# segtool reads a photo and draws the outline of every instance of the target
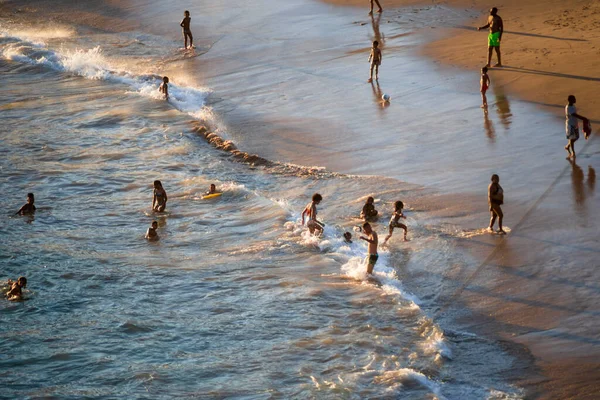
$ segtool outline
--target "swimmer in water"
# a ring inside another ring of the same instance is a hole
[[[158,223],[157,221],[153,221],[147,231],[145,237],[148,240],[154,241],[159,239],[159,237],[156,231],[158,227]]]
[[[374,206],[374,198],[369,196],[360,214],[360,218],[364,219],[366,221],[372,221],[377,218],[378,213]]]
[[[204,194],[207,195],[221,193],[217,191],[216,186],[215,184],[210,184],[209,191]]]
[[[376,232],[372,230],[371,225],[367,222],[365,222],[362,227],[364,232],[367,236],[360,236],[360,239],[364,240],[368,242],[368,254],[364,262],[367,264],[367,274],[371,274],[378,259],[378,254],[377,250],[378,244],[378,237]]]
[[[180,24],[183,30],[184,42],[184,48],[188,50],[187,40],[189,36],[190,43],[189,47],[190,49],[194,48],[193,43],[193,37],[190,28],[191,17],[190,16],[190,12],[186,10],[184,13],[184,17]]]
[[[27,196],[27,203],[20,208],[18,212],[15,214],[24,215],[29,215],[33,214],[36,210],[36,208],[34,204],[34,194],[32,193],[28,193]]]
[[[323,230],[322,224],[317,219],[317,205],[322,201],[322,197],[319,193],[315,193],[312,197],[312,201],[306,206],[301,215],[302,219],[302,226],[305,222],[305,218],[307,215],[309,219],[306,224],[309,229],[310,233],[314,234],[316,230],[318,235],[322,234]]]
[[[165,210],[167,201],[167,195],[164,189],[160,180],[154,180],[154,190],[152,207],[153,211],[159,212],[163,212]]]
[[[5,296],[9,301],[22,300],[22,289],[26,287],[27,283],[27,279],[24,277],[19,277],[16,281],[8,280],[7,284],[10,285],[9,291],[5,293]]]
[[[344,242],[350,244],[352,243],[352,234],[350,232],[346,232],[343,234],[344,240]]]
[[[394,228],[400,228],[404,230],[404,241],[407,241],[407,226],[399,222],[399,218],[406,218],[402,211],[403,207],[403,203],[400,201],[396,201],[394,204],[394,211],[388,225],[389,233],[384,240],[383,244],[385,244],[391,237],[393,233]]]
[[[163,76],[163,81],[160,85],[158,90],[165,96],[165,100],[169,100],[169,96],[168,89],[169,78],[165,76],[164,78]]]

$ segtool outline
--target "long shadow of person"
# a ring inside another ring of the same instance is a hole
[[[496,138],[495,131],[495,127],[494,129],[493,123],[489,118],[487,107],[483,109],[484,121],[484,128],[486,132],[486,134],[490,142],[494,143]]]
[[[378,47],[383,48],[385,44],[385,39],[386,38],[381,35],[379,25],[380,27],[381,13],[379,13],[375,16],[371,14],[371,20],[374,37],[373,40],[375,40],[379,42],[380,46]]]
[[[502,86],[492,85],[495,98],[496,102],[496,109],[501,123],[505,129],[505,130],[509,130],[510,125],[512,121],[512,114],[510,109],[510,105],[507,97]]]

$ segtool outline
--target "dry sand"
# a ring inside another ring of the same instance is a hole
[[[537,369],[517,381],[527,389],[527,398],[562,399],[600,399],[600,248],[599,243],[600,199],[594,197],[595,169],[591,166],[594,146],[587,142],[576,163],[569,163],[537,202],[517,221],[511,221],[512,232],[505,238],[478,236],[461,240],[466,250],[482,259],[480,266],[467,274],[461,288],[451,298],[443,309],[449,310],[466,304],[475,314],[466,322],[477,331],[527,346],[535,360]],[[503,67],[490,70],[491,84],[563,117],[567,95],[577,95],[578,112],[596,122],[600,120],[600,1],[565,1],[548,0],[533,2],[510,0],[497,4],[485,2],[456,0],[435,3],[458,9],[479,12],[479,18],[467,19],[460,25],[434,27],[441,29],[422,31],[431,39],[420,52],[443,65],[476,71],[487,62],[487,31],[477,31],[476,26],[485,25],[489,7],[497,6],[506,26],[502,44]],[[364,0],[325,0],[332,4],[362,7],[368,12],[369,2]],[[384,9],[428,3],[397,0],[391,1],[381,0]],[[477,224],[472,218],[464,218],[462,224]]]

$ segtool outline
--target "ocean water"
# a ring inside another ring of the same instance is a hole
[[[422,153],[422,162],[409,148],[383,144],[387,128],[398,124],[370,97],[366,114],[379,116],[369,146],[379,143],[384,153],[369,163],[364,158],[364,137],[354,146],[331,132],[349,122],[347,101],[337,87],[311,105],[310,86],[293,84],[296,73],[306,81],[306,71],[275,67],[270,76],[284,86],[268,88],[264,75],[243,68],[232,74],[244,61],[235,50],[248,44],[248,51],[276,51],[254,31],[264,9],[308,20],[317,10],[343,25],[354,11],[314,3],[261,3],[257,10],[242,1],[227,9],[217,6],[193,9],[192,16],[205,14],[206,25],[195,32],[200,56],[187,59],[179,50],[179,37],[161,32],[174,11],[165,11],[159,25],[149,23],[159,11],[131,2],[128,9],[109,11],[123,19],[139,16],[129,29],[103,29],[78,22],[36,20],[35,24],[20,16],[3,17],[0,26],[0,71],[2,75],[0,185],[6,204],[0,226],[2,279],[26,275],[29,281],[24,302],[3,302],[0,308],[0,396],[27,398],[307,398],[498,399],[521,398],[523,392],[506,378],[517,361],[501,344],[461,328],[456,319],[437,313],[458,282],[444,277],[476,264],[449,239],[455,231],[441,229],[414,193],[449,190],[434,186],[454,174],[440,155],[456,144],[454,136],[440,138],[438,151]],[[402,243],[396,231],[389,248],[381,248],[374,279],[367,279],[363,262],[366,246],[358,238],[356,215],[369,194],[384,217],[375,225],[382,241],[394,200],[406,198],[410,242]],[[214,148],[192,129],[198,123],[206,124],[228,140],[273,162],[265,167],[237,161],[227,152]],[[327,224],[323,238],[310,237],[299,223],[299,213],[315,191],[324,195],[320,214]],[[169,197],[166,213],[151,213],[152,181],[161,179]],[[275,18],[261,32],[277,31],[281,39],[292,38],[307,26],[289,27]],[[34,217],[15,216],[27,192],[35,192],[37,211]],[[171,75],[171,102],[162,101],[156,88],[165,73]],[[494,153],[496,134],[489,131],[487,137],[480,135],[473,147]],[[497,108],[507,136],[510,124],[524,124],[501,104]],[[153,220],[158,220],[160,241],[147,243],[143,234]],[[217,199],[200,199],[212,182],[225,193]],[[305,117],[309,140],[282,126],[298,126]],[[314,120],[331,121],[321,138],[308,131],[317,130]],[[403,142],[417,146],[415,120]],[[407,167],[392,168],[389,160],[404,153]],[[208,63],[212,54],[224,68],[190,67]],[[437,175],[425,167],[439,157],[442,167]],[[364,25],[349,23],[339,35],[345,36]],[[353,244],[344,243],[340,235],[347,230],[354,233]],[[271,103],[265,100],[283,92],[290,100]],[[315,49],[310,36],[292,44]],[[344,166],[344,159],[355,155],[361,161]],[[470,178],[488,174],[487,170],[467,173]],[[336,63],[332,67],[321,74],[336,75]],[[289,11],[305,4],[304,14]],[[476,95],[472,112],[479,114]],[[451,127],[460,136],[461,123]],[[220,30],[209,30],[219,20]],[[339,71],[339,79],[352,80]]]

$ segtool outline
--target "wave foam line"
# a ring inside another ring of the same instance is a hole
[[[164,99],[158,89],[163,77],[154,74],[138,75],[114,67],[104,55],[99,46],[86,50],[78,49],[59,52],[48,49],[43,43],[34,43],[23,40],[18,37],[9,36],[4,32],[0,32],[1,53],[3,58],[27,64],[44,66],[60,72],[69,72],[90,80],[102,80],[127,85],[136,92],[143,96],[159,100]],[[206,96],[211,92],[204,88],[199,88],[180,86],[170,82],[169,87],[170,98],[169,102],[178,110],[196,118],[204,112]]]

